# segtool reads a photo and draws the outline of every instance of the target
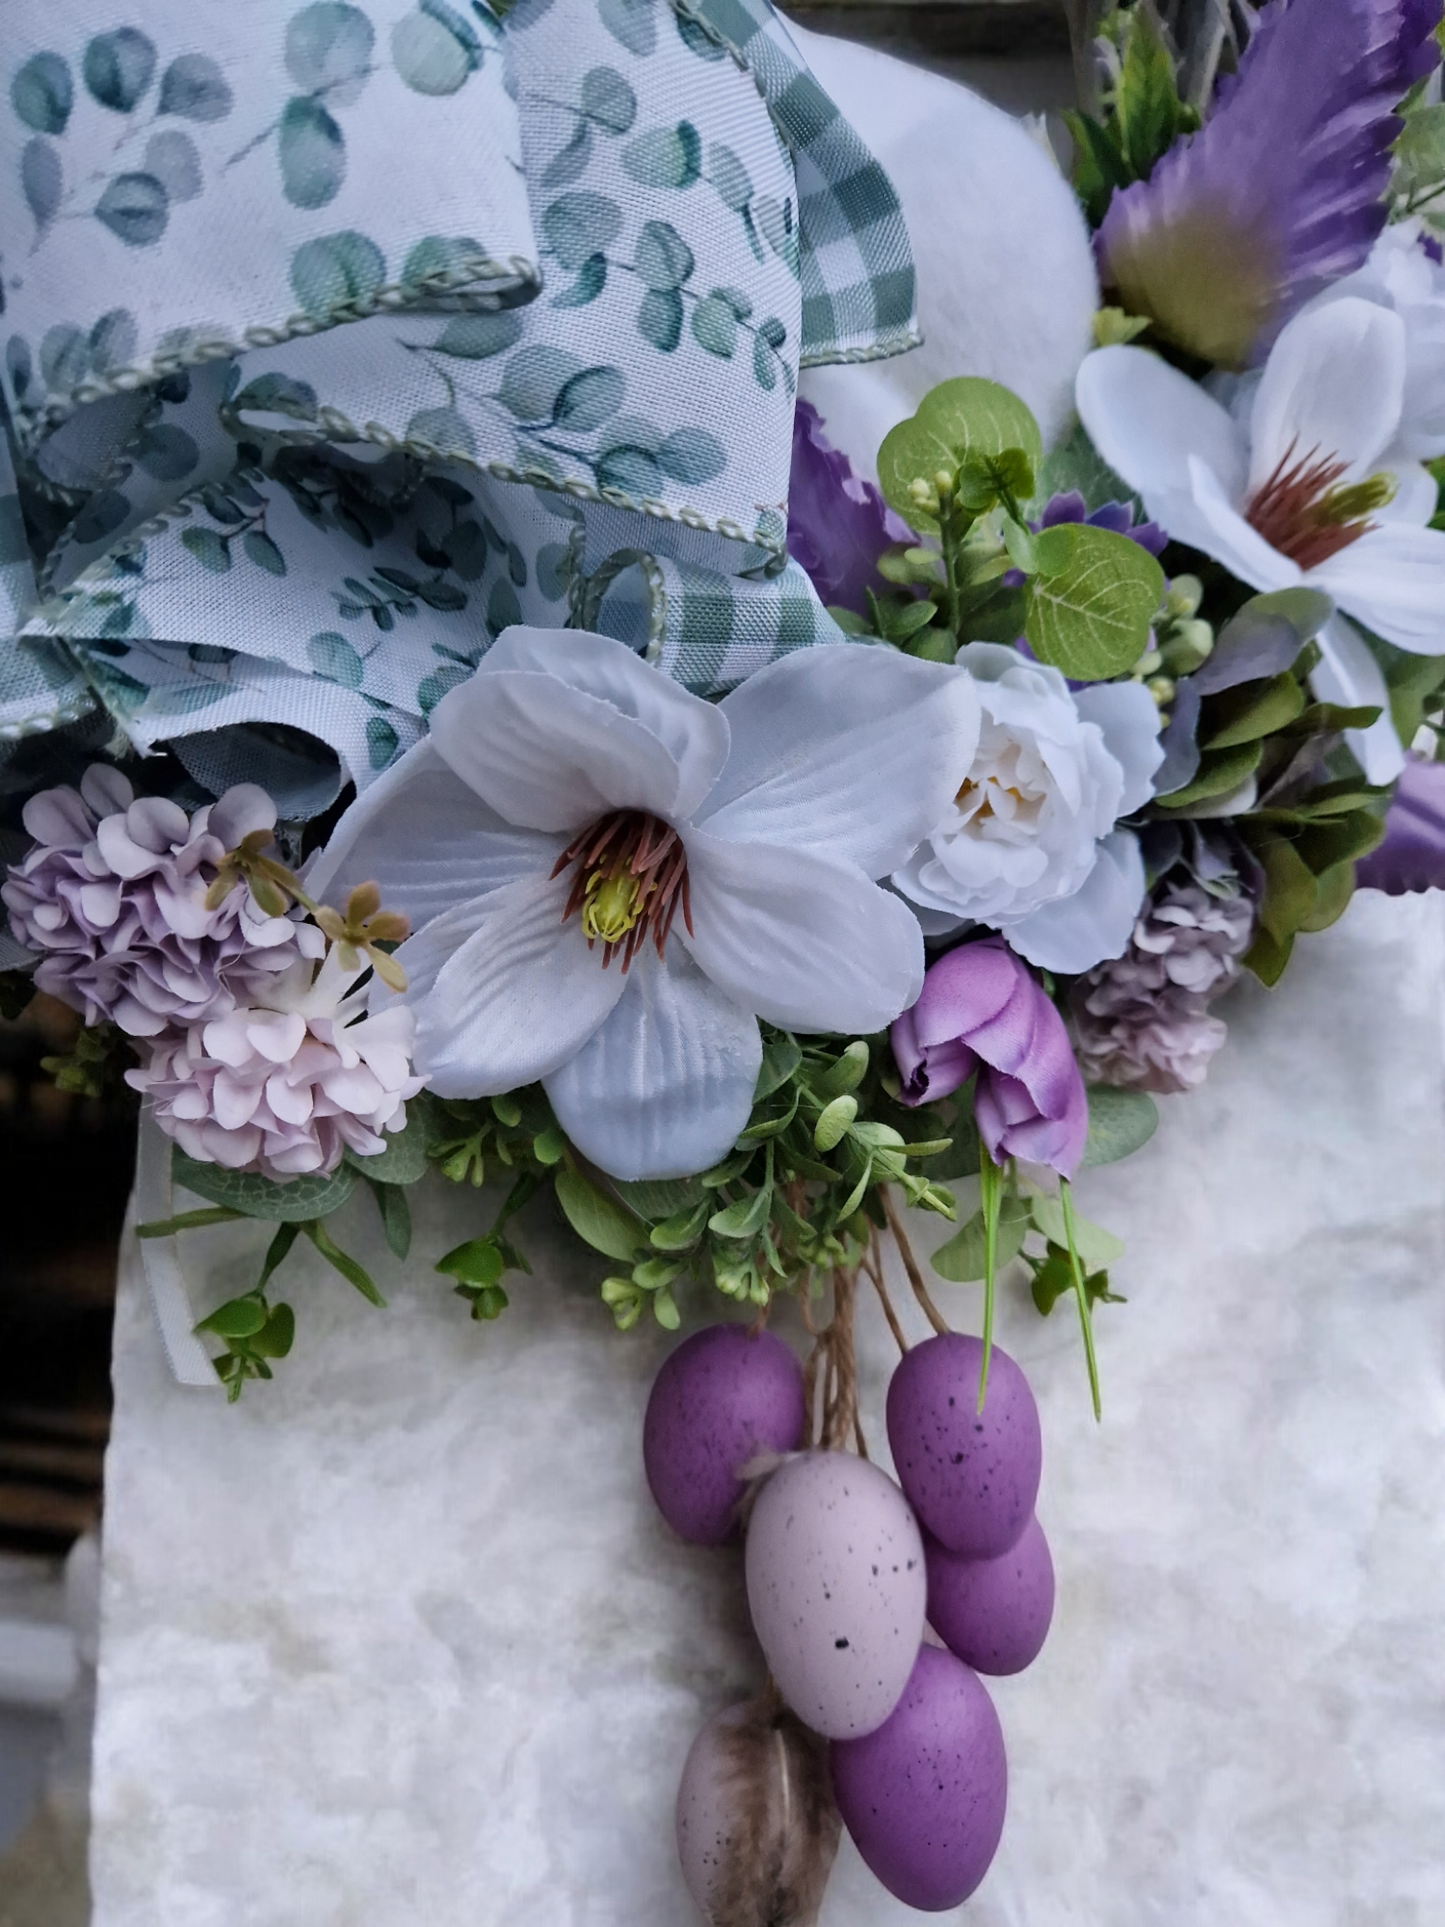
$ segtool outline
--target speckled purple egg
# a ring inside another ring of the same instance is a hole
[[[743,1489],[738,1470],[760,1451],[786,1452],[796,1449],[804,1436],[805,1408],[802,1372],[798,1358],[783,1341],[766,1331],[752,1333],[743,1325],[722,1324],[692,1334],[671,1353],[654,1381],[645,1416],[643,1447],[647,1479],[658,1506],[673,1529],[691,1543],[722,1545],[735,1532],[737,1508]]]
[[[922,1540],[916,1519],[898,1486],[875,1466],[848,1453],[815,1451],[785,1463],[762,1487],[748,1524],[745,1581],[755,1630],[783,1699],[809,1728],[830,1738],[851,1738],[871,1732],[889,1716],[908,1681],[923,1630],[926,1590]]]
[[[1007,1795],[1007,1764],[1001,1726],[989,1696],[974,1672],[947,1651],[922,1647],[900,1703],[882,1727],[864,1738],[836,1743],[830,1748],[835,1797],[844,1822],[871,1871],[895,1897],[916,1910],[942,1912],[957,1906],[976,1890],[988,1870],[1002,1835]]]
[[[979,1672],[999,1677],[1021,1672],[1039,1655],[1049,1630],[1055,1597],[1054,1571],[1047,1541],[1036,1517],[1032,1517],[1015,1545],[995,1559],[975,1560],[951,1552],[930,1536],[925,1536],[929,1622],[956,1656]]]
[[[976,1409],[983,1345],[976,1337],[948,1333],[912,1347],[894,1372],[887,1398],[888,1433],[900,1483],[926,1529],[948,1549],[973,1558],[995,1558],[1016,1543],[1032,1515],[1040,1481],[1042,1449],[1038,1409],[1021,1368],[997,1346],[993,1348],[984,1410]]]

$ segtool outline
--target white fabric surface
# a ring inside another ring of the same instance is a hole
[[[544,1214],[527,1232],[538,1267],[498,1326],[473,1327],[429,1263],[482,1216],[471,1197],[436,1191],[421,1206],[416,1256],[406,1270],[377,1262],[393,1306],[376,1313],[298,1252],[286,1289],[301,1311],[299,1349],[272,1387],[250,1386],[239,1409],[171,1381],[129,1244],[118,1317],[94,1805],[95,1927],[685,1927],[693,1917],[674,1862],[670,1808],[693,1732],[761,1676],[745,1622],[739,1554],[682,1547],[654,1515],[640,1474],[640,1415],[664,1336],[615,1334],[588,1286],[603,1266],[572,1257]],[[1000,1856],[965,1918],[983,1927],[1420,1927],[1445,1919],[1445,1702],[1441,1662],[1445,1393],[1442,1389],[1442,904],[1362,896],[1335,930],[1307,940],[1277,993],[1246,988],[1225,1006],[1234,1034],[1201,1093],[1165,1102],[1158,1139],[1128,1164],[1081,1177],[1079,1207],[1130,1240],[1115,1281],[1131,1302],[1098,1315],[1105,1423],[1094,1427],[1070,1307],[1045,1323],[1012,1291],[1001,1336],[1028,1368],[1045,1418],[1044,1518],[1058,1567],[1059,1607],[1049,1646],[1031,1673],[995,1687],[1012,1759],[1009,1819]],[[825,1906],[824,1927],[896,1927],[916,1917],[881,1894],[846,1843]],[[198,1307],[239,1287],[262,1240],[230,1229],[190,1244]],[[869,1435],[876,1448],[889,1341],[869,1303],[862,1328]],[[938,1289],[960,1326],[976,1314],[976,1288]],[[368,1204],[343,1229],[376,1256]]]

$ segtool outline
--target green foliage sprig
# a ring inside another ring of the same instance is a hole
[[[1180,97],[1175,64],[1152,8],[1144,1],[1113,13],[1104,23],[1097,44],[1110,72],[1098,116],[1068,110],[1063,117],[1075,144],[1073,181],[1091,227],[1100,226],[1115,190],[1148,178],[1158,160],[1179,138],[1200,128],[1199,111]]]
[[[997,383],[961,376],[930,391],[913,417],[891,429],[878,452],[880,487],[887,503],[926,539],[898,545],[883,557],[879,570],[908,593],[870,600],[871,624],[884,641],[924,658],[951,661],[961,643],[989,638],[1011,643],[1023,633],[1037,658],[1076,680],[1100,680],[1127,672],[1149,648],[1150,624],[1164,598],[1164,574],[1152,556],[1126,537],[1088,524],[1069,523],[1035,532],[1027,525],[1023,505],[1033,497],[1044,460],[1038,424],[1024,403]]]

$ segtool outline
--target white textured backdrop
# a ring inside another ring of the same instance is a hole
[[[589,1289],[594,1275],[541,1213],[527,1229],[537,1270],[499,1326],[474,1327],[430,1262],[475,1228],[476,1204],[439,1187],[420,1205],[415,1258],[403,1269],[378,1256],[369,1204],[358,1204],[341,1237],[373,1260],[393,1305],[373,1312],[304,1248],[281,1275],[301,1317],[297,1354],[237,1407],[170,1383],[129,1245],[118,1314],[94,1820],[95,1927],[685,1927],[693,1919],[670,1844],[672,1791],[695,1729],[759,1682],[735,1552],[703,1553],[675,1543],[651,1510],[640,1471],[640,1415],[663,1335],[617,1335]],[[1158,1138],[1128,1164],[1082,1177],[1079,1206],[1129,1239],[1115,1282],[1131,1302],[1098,1314],[1106,1420],[1094,1427],[1071,1306],[1044,1323],[1016,1290],[1002,1339],[1028,1367],[1045,1417],[1044,1519],[1058,1568],[1059,1606],[1049,1646],[1030,1674],[995,1687],[1011,1756],[1010,1815],[998,1861],[964,1918],[983,1927],[1430,1927],[1445,1919],[1445,1431],[1441,1013],[1445,958],[1441,902],[1364,896],[1333,931],[1307,940],[1277,993],[1245,988],[1224,1007],[1234,1034],[1203,1092],[1165,1102]],[[824,1927],[891,1927],[919,1917],[886,1899],[845,1844],[825,1908]],[[198,1310],[248,1282],[261,1238],[231,1229],[190,1244]],[[890,1341],[868,1302],[862,1337],[874,1449]],[[977,1289],[939,1287],[959,1325],[975,1323]]]

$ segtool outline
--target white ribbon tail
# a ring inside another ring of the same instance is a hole
[[[174,1377],[180,1384],[222,1389],[210,1357],[194,1330],[195,1321],[177,1236],[139,1239],[146,1277],[163,1346]],[[140,1124],[134,1210],[137,1223],[165,1221],[174,1215],[171,1169],[172,1143],[155,1122],[148,1106],[143,1110]]]

